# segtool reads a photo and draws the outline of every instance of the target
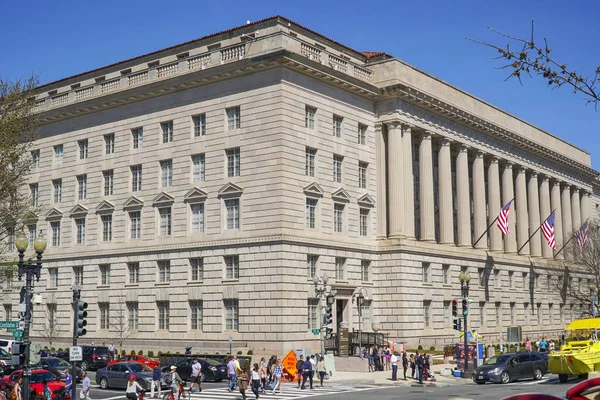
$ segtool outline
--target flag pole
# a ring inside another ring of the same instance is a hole
[[[520,254],[520,252],[530,241],[533,237],[541,228],[541,227],[552,214],[553,213],[557,210],[555,208],[548,217],[545,219],[543,221],[540,225],[529,238],[522,246],[518,249],[517,254]]]
[[[475,248],[476,244],[484,237],[486,233],[490,232],[489,231],[496,222],[497,221],[500,214],[498,212],[498,214],[495,219],[491,222],[487,228],[475,242],[472,247]],[[507,204],[515,200],[515,197],[508,202],[507,203]]]
[[[558,252],[557,251],[553,258],[556,259],[556,258],[565,248],[572,240],[575,236],[574,233],[567,242],[562,246]]]

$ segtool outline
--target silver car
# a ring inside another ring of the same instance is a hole
[[[131,375],[135,375],[138,383],[143,389],[148,390],[150,389],[152,382],[152,372],[153,370],[143,363],[135,362],[121,362],[99,369],[96,373],[96,383],[99,384],[102,389],[115,388],[126,388]]]

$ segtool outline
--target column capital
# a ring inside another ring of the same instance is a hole
[[[539,172],[534,170],[532,170],[531,173],[530,172],[532,178],[536,178],[537,179],[539,175]]]
[[[499,164],[501,159],[498,156],[494,155],[490,155],[488,158],[489,162],[495,164]]]
[[[484,151],[477,149],[475,149],[474,152],[476,158],[483,158],[487,153],[484,152]]]
[[[389,129],[397,129],[402,127],[402,122],[399,120],[389,120],[391,121],[387,121],[383,122],[388,128]]]
[[[377,131],[381,130],[385,124],[383,122],[379,121],[374,124],[374,129]]]
[[[569,189],[571,188],[571,184],[570,184],[566,182],[561,182],[561,187],[562,185],[563,189]]]
[[[579,187],[573,186],[573,192],[575,193],[579,193],[580,189]]]
[[[403,122],[402,121],[401,125],[403,133],[411,133],[412,128],[416,127],[414,125]]]
[[[422,140],[432,140],[433,134],[432,132],[427,131],[423,131],[420,135]]]
[[[465,144],[461,143],[457,146],[459,152],[467,152],[470,148],[471,147]]]
[[[525,167],[520,165],[518,166],[517,167],[517,171],[519,174],[524,173],[526,173],[528,169]]]
[[[541,173],[540,172],[539,177],[542,181],[543,182],[549,182],[551,178],[550,176],[546,174]]]
[[[450,145],[454,143],[454,141],[449,138],[442,136],[437,137],[436,135],[435,140],[442,146],[452,146]]]

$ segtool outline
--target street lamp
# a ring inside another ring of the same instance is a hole
[[[596,316],[596,304],[595,306],[596,300],[596,285],[595,285],[591,283],[588,285],[589,291],[590,289],[591,303],[591,310],[592,318],[595,318]]]
[[[461,272],[459,275],[459,279],[461,286],[461,293],[463,301],[463,310],[464,338],[464,363],[463,378],[469,378],[468,369],[468,341],[467,334],[468,330],[467,326],[468,306],[469,285],[471,278],[470,274],[467,272]]]
[[[315,292],[318,297],[319,301],[319,305],[321,309],[320,322],[319,326],[320,330],[319,337],[320,335],[321,355],[323,357],[325,353],[324,333],[324,317],[326,305],[326,302],[324,301],[324,297],[327,291],[328,276],[325,271],[320,278],[316,273],[313,277],[313,281],[315,288]]]
[[[24,274],[26,278],[25,295],[25,308],[24,327],[22,341],[25,350],[24,359],[23,386],[26,390],[23,390],[23,400],[29,400],[30,395],[29,386],[29,379],[31,374],[31,370],[29,364],[29,350],[30,346],[29,337],[30,326],[32,318],[32,303],[31,301],[33,285],[33,275],[39,283],[42,265],[42,255],[46,248],[47,242],[41,231],[34,241],[34,249],[36,253],[36,261],[34,264],[31,259],[24,261],[24,254],[27,249],[29,242],[27,237],[20,235],[15,242],[19,254],[18,269],[18,277],[20,282]]]
[[[364,303],[366,296],[366,289],[365,289],[361,287],[357,291],[354,296],[353,299],[355,298],[358,311],[359,321],[359,354],[361,353],[362,349],[362,314]]]

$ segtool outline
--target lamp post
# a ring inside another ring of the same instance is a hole
[[[590,290],[591,302],[591,312],[592,318],[595,318],[596,316],[596,304],[595,306],[596,300],[596,285],[590,283],[588,286],[589,290]]]
[[[362,287],[357,290],[357,291],[354,296],[353,299],[355,298],[358,311],[359,321],[359,354],[361,353],[362,349],[362,314],[365,298],[365,294],[363,294],[367,291]]]
[[[42,265],[42,254],[46,248],[47,242],[41,232],[34,241],[34,249],[36,253],[36,261],[34,264],[31,259],[24,261],[24,254],[27,249],[29,242],[28,238],[21,235],[16,240],[16,247],[19,253],[18,270],[18,277],[20,282],[24,274],[26,278],[25,295],[25,304],[26,304],[23,336],[22,341],[24,345],[25,353],[24,358],[25,362],[23,376],[23,400],[29,400],[30,395],[29,386],[29,381],[31,373],[29,362],[29,350],[30,346],[29,337],[30,326],[32,318],[32,305],[31,300],[33,285],[33,275],[39,283]]]
[[[325,345],[324,341],[325,337],[324,326],[324,318],[326,303],[324,300],[327,289],[328,276],[326,272],[320,277],[315,274],[313,277],[313,281],[315,288],[315,292],[318,297],[319,301],[319,305],[321,310],[320,317],[320,325],[319,323],[320,330],[319,335],[320,339],[321,351],[321,356],[325,355]]]
[[[469,378],[468,369],[468,341],[467,334],[468,330],[467,326],[468,308],[468,300],[467,300],[469,293],[469,284],[471,277],[468,272],[464,273],[462,271],[459,275],[459,280],[461,284],[461,293],[463,300],[463,313],[464,335],[464,363],[463,378]]]

